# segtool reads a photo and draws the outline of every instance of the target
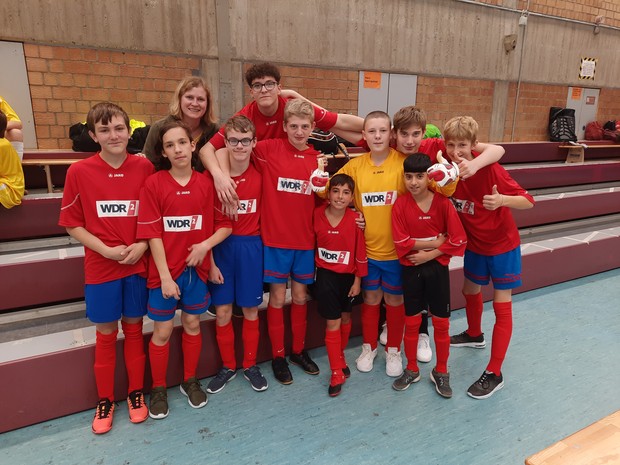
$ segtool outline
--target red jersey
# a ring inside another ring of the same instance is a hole
[[[260,111],[256,102],[252,101],[240,110],[236,115],[242,115],[247,117],[254,123],[256,130],[256,137],[258,141],[269,139],[280,138],[287,139],[287,135],[284,131],[283,127],[284,117],[284,109],[288,100],[279,95],[278,100],[278,107],[276,113],[271,116],[266,116]],[[313,106],[314,110],[314,121],[319,129],[329,131],[337,122],[338,114]],[[215,135],[209,140],[216,150],[225,147],[225,125],[223,125]]]
[[[237,221],[232,221],[232,235],[247,236],[260,235],[260,214],[262,191],[262,175],[251,162],[243,175],[232,177],[236,185],[236,192],[239,198],[240,205],[237,211],[238,215]],[[220,226],[216,225],[216,228],[229,226]],[[220,211],[222,210],[220,201]]]
[[[449,158],[446,155],[447,151],[445,145],[444,139],[434,138],[428,138],[422,140],[419,147],[418,152],[425,154],[429,156],[432,164],[437,163],[437,153],[440,149],[446,160]]]
[[[93,156],[73,164],[67,172],[59,221],[59,226],[70,227],[83,227],[109,247],[124,245],[128,246],[136,242],[136,228],[139,209],[139,193],[147,177],[153,173],[153,166],[147,159],[127,154],[127,158],[119,168],[114,168],[102,159],[99,152]],[[123,265],[116,261],[108,259],[85,246],[85,284],[98,284],[115,280],[135,274],[144,274],[146,269],[146,255],[134,265]]]
[[[332,226],[324,212],[329,205],[323,205],[314,210],[314,230],[316,237],[316,249],[315,260],[316,266],[339,273],[350,273],[360,277],[368,275],[368,270],[365,241],[363,231],[357,226],[356,221],[357,214],[347,208],[344,216],[336,227]]]
[[[493,186],[497,185],[498,193],[513,196],[517,195],[526,197],[533,204],[534,198],[515,181],[510,176],[497,162],[481,169],[473,176],[466,180],[462,180],[458,183],[452,199],[468,237],[467,249],[479,254],[489,256],[497,255],[510,251],[520,245],[520,237],[510,209],[506,207],[501,207],[493,211],[485,209],[482,203],[483,195],[491,195]]]
[[[183,187],[165,170],[161,170],[149,177],[146,181],[140,197],[141,207],[138,222],[138,238],[143,239],[161,238],[163,242],[168,266],[173,279],[177,279],[185,269],[190,246],[208,239],[213,234],[216,215],[214,205],[215,192],[213,182],[209,175],[193,172],[189,182]],[[149,261],[147,287],[156,288],[162,286],[159,273],[151,254]],[[206,282],[210,265],[210,251],[200,266],[196,267],[197,274]],[[228,221],[220,213],[216,221]]]
[[[404,257],[410,254],[417,240],[433,240],[440,234],[447,234],[447,239],[438,249],[444,253],[435,259],[444,266],[448,266],[451,256],[460,256],[464,254],[467,238],[463,227],[456,211],[450,200],[442,195],[434,194],[429,210],[425,212],[421,210],[414,198],[410,195],[405,194],[397,198],[392,210],[392,231],[396,250],[400,263],[406,266],[414,265]]]
[[[301,151],[297,149],[286,139],[267,139],[259,142],[253,151],[257,169],[262,172],[262,196],[261,217],[265,219],[261,225],[261,234],[264,244],[271,247],[299,250],[313,250],[315,241],[312,224],[315,199],[309,181],[310,175],[317,167],[317,157],[320,153],[311,148]]]

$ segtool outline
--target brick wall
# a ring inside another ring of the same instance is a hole
[[[599,103],[597,116],[597,120],[603,124],[609,120],[620,120],[620,89],[607,89],[603,88],[600,92],[599,99]]]
[[[282,88],[291,88],[315,103],[334,112],[357,114],[358,102],[358,83],[359,75],[357,71],[304,67],[280,66]],[[246,102],[252,101],[249,89],[244,80],[244,97]],[[245,64],[243,67],[244,73],[253,64]]]
[[[522,83],[520,88],[518,105],[517,110],[514,141],[542,141],[549,140],[548,131],[548,122],[549,110],[551,106],[565,107],[568,87],[564,86]],[[504,134],[503,141],[510,141],[512,130],[516,89],[516,83],[511,83],[509,87]]]
[[[597,16],[603,16],[605,25],[620,27],[620,1],[616,0],[530,0],[529,5],[529,11],[543,14],[593,23]],[[483,3],[502,6],[524,10],[527,6],[527,0],[479,0]]]
[[[71,144],[68,135],[70,125],[85,120],[88,110],[96,103],[109,100],[122,106],[131,118],[149,123],[167,114],[172,93],[181,78],[199,69],[200,59],[165,55],[65,47],[24,44],[24,49],[32,102],[35,127],[39,149],[70,148]]]
[[[417,99],[417,105],[427,113],[428,122],[437,126],[442,130],[445,123],[451,118],[455,116],[467,115],[473,117],[480,125],[479,141],[489,141],[490,122],[492,110],[494,83],[490,81],[422,76],[418,76]]]

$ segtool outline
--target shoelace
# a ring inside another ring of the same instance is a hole
[[[132,392],[134,393],[130,393],[129,398],[132,408],[137,409],[142,407],[143,399],[142,393],[140,392]]]
[[[489,374],[485,372],[484,372],[482,376],[480,378],[477,383],[484,387],[486,385],[488,385],[489,381]]]
[[[113,404],[110,402],[101,401],[97,406],[96,415],[98,419],[102,419],[107,418],[112,410]]]

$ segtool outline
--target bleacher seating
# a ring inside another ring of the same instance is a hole
[[[565,164],[566,152],[558,148],[559,143],[505,143],[506,153],[502,161],[513,177],[534,194],[537,201],[535,209],[513,212],[523,238],[522,250],[524,283],[521,292],[619,267],[620,256],[608,252],[620,249],[620,150],[608,149],[593,151],[583,164]],[[24,383],[2,383],[0,396],[7,405],[20,405],[20,414],[0,416],[0,432],[93,407],[96,395],[92,370],[94,329],[90,326],[44,339],[51,345],[40,350],[22,341],[0,344],[0,365],[7,379],[22,379]],[[82,248],[68,243],[31,249],[7,248],[0,243],[0,269],[10,294],[0,305],[0,313],[23,308],[34,308],[57,302],[74,301],[83,299]],[[0,241],[29,243],[35,237],[65,236],[64,231],[56,226],[60,202],[58,193],[39,198],[26,196],[23,206],[0,212]],[[462,283],[462,259],[454,259],[451,265],[451,292],[452,308],[457,309],[465,305],[460,290]],[[323,345],[323,323],[310,302],[307,347]],[[173,338],[168,381],[170,385],[178,384],[182,375],[177,341],[181,331],[177,324]],[[202,323],[203,339],[203,354],[217,354],[214,319],[205,318]],[[214,374],[219,367],[218,357],[202,356],[198,376],[205,377]],[[264,311],[260,314],[262,338],[258,356],[260,361],[270,359]],[[116,393],[119,399],[124,397],[126,382],[123,366],[118,368]],[[54,401],[39,396],[38,379],[46,379],[46,391],[54,393]],[[353,336],[360,334],[359,311],[354,316]],[[330,172],[336,170],[344,160],[337,159],[329,163]],[[45,182],[44,177],[31,183],[27,173],[27,188]],[[148,321],[145,327],[145,344],[150,337]],[[485,300],[491,299],[491,289],[485,289]],[[62,185],[64,180],[55,178],[54,185]],[[236,330],[240,329],[240,319],[235,319]],[[75,157],[75,152],[62,155]]]

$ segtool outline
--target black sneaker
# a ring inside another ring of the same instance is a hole
[[[154,387],[151,391],[150,395],[149,412],[149,416],[154,419],[162,419],[168,416],[169,412],[168,404],[167,399],[167,391],[166,387]]]
[[[318,367],[314,361],[310,357],[307,351],[303,350],[301,353],[297,354],[293,353],[289,355],[289,360],[291,363],[300,367],[308,374],[313,375],[318,375],[320,371]]]
[[[277,357],[272,360],[272,367],[274,375],[277,381],[284,385],[288,385],[293,382],[293,378],[289,368],[288,363],[284,357]]]
[[[230,369],[226,367],[222,367],[215,377],[210,381],[207,387],[206,391],[211,394],[219,393],[226,385],[229,382],[236,377],[236,371]]]
[[[191,407],[196,409],[204,407],[208,401],[207,394],[203,390],[200,383],[196,377],[192,377],[180,384],[180,392],[188,398],[188,402]]]
[[[341,371],[337,370],[332,372],[329,388],[328,386],[328,395],[331,397],[335,397],[339,395],[342,391],[342,387],[346,379],[344,375]]]
[[[343,369],[342,367],[342,373],[344,374],[345,378],[349,378],[351,375],[351,371],[347,364]]]
[[[450,376],[449,373],[440,373],[433,369],[430,376],[431,381],[435,384],[435,387],[438,394],[445,398],[452,398],[452,390],[450,386],[449,380]]]
[[[403,391],[407,389],[410,385],[419,381],[421,377],[419,371],[415,372],[408,369],[405,369],[400,377],[394,381],[392,385],[393,389],[399,391]]]
[[[499,390],[503,388],[504,384],[503,379],[503,375],[496,375],[491,372],[485,371],[477,381],[470,386],[467,392],[470,397],[477,399],[485,399],[489,397]]]
[[[482,333],[478,336],[474,337],[469,335],[466,330],[461,333],[450,337],[450,346],[455,347],[469,347],[481,349],[485,347],[486,343],[484,337],[484,333]]]
[[[244,370],[244,378],[250,382],[251,386],[255,391],[260,392],[265,391],[268,387],[268,383],[266,379],[262,374],[259,367],[255,365],[251,367]]]

